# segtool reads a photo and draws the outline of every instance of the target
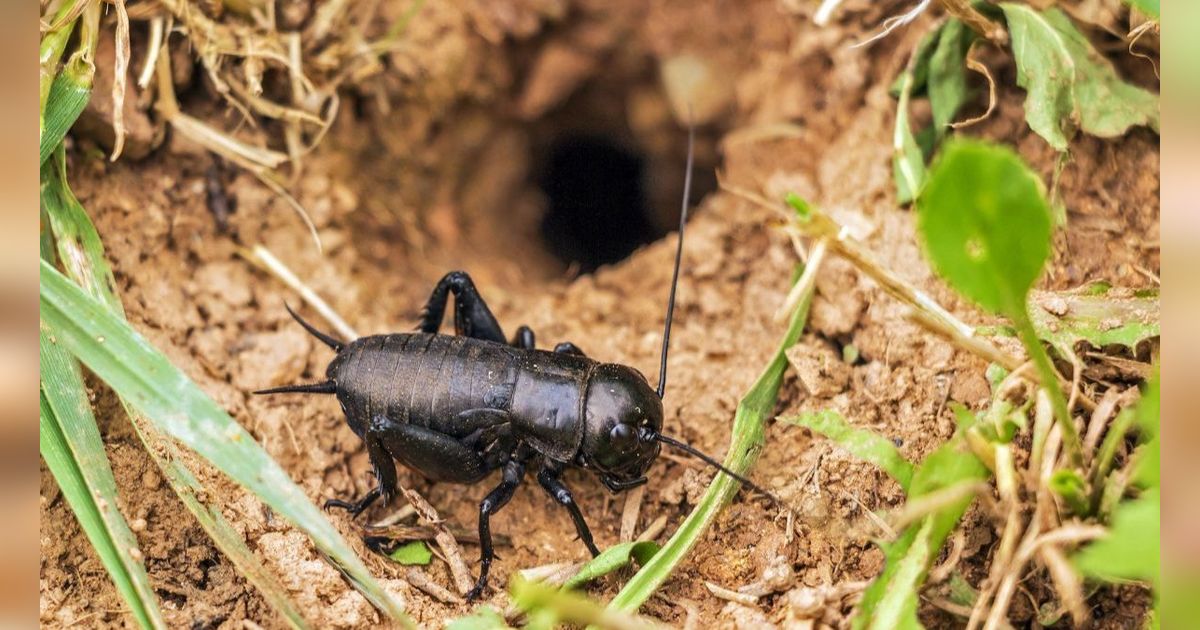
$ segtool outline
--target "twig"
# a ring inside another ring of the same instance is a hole
[[[449,530],[432,505],[413,489],[401,487],[401,490],[409,502],[416,510],[420,517],[434,526],[438,531],[434,538],[445,555],[457,588],[461,594],[466,594],[473,587],[473,580],[461,553],[455,537]]]
[[[283,263],[269,250],[261,244],[256,244],[249,250],[239,249],[238,253],[245,259],[264,268],[279,279],[290,288],[298,293],[302,299],[311,306],[346,339],[357,339],[360,335],[347,323],[313,290],[305,284]]]
[[[711,582],[705,581],[706,588],[717,598],[749,606],[753,606],[757,604],[759,597],[731,590],[720,586]]]
[[[666,515],[662,514],[651,523],[635,540],[639,542],[655,540],[665,529],[668,520]]]
[[[460,596],[456,595],[429,578],[425,572],[416,567],[410,567],[406,573],[405,578],[408,583],[439,601],[448,604],[460,604],[464,601]]]
[[[642,503],[645,493],[645,486],[640,486],[627,493],[622,512],[622,516],[620,530],[620,540],[624,542],[633,540],[635,533]]]

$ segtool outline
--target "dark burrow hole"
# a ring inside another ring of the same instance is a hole
[[[549,148],[537,183],[546,197],[547,206],[540,230],[549,250],[557,257],[587,274],[601,266],[621,261],[639,247],[663,236],[665,231],[656,220],[647,192],[646,160],[634,150],[601,136],[575,134],[558,139]]]

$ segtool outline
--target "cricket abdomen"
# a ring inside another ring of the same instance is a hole
[[[454,419],[464,411],[483,409],[508,410],[520,367],[519,350],[501,344],[464,337],[422,333],[399,333],[359,338],[346,346],[328,367],[327,376],[337,384],[337,394],[352,429],[361,436],[369,419],[381,414],[396,422],[413,424],[461,438]]]

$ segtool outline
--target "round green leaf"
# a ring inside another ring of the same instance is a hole
[[[1011,316],[1023,312],[1025,296],[1038,277],[1050,252],[1052,216],[1039,179],[1014,152],[1007,148],[976,141],[957,140],[947,144],[933,167],[918,204],[918,227],[923,237],[927,253],[938,273],[960,292],[988,310]]]

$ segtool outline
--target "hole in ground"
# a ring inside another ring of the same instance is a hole
[[[547,205],[541,228],[548,249],[565,262],[576,265],[581,272],[588,273],[603,265],[619,262],[641,246],[666,234],[655,220],[647,192],[646,160],[634,150],[599,135],[573,134],[557,140],[550,146],[538,184],[546,197]]]

